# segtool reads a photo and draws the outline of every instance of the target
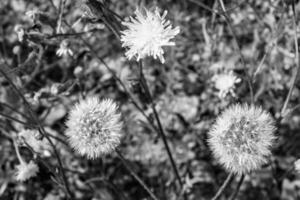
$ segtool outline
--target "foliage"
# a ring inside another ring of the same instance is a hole
[[[248,84],[253,85],[253,101],[271,114],[276,121],[276,141],[268,163],[260,169],[246,175],[236,199],[285,199],[290,200],[299,198],[300,174],[292,168],[300,153],[300,117],[299,103],[300,83],[296,80],[287,108],[282,112],[297,66],[294,34],[292,1],[262,1],[258,0],[240,1],[225,1],[226,18],[219,1],[197,0],[180,1],[172,0],[165,1],[109,0],[51,0],[0,0],[0,54],[0,68],[8,77],[0,76],[0,199],[39,199],[52,200],[68,198],[64,188],[66,181],[74,199],[149,199],[150,197],[126,169],[115,152],[94,160],[87,159],[72,150],[65,135],[68,113],[73,106],[85,97],[95,96],[101,99],[109,98],[119,103],[124,125],[119,150],[129,162],[131,167],[146,183],[159,199],[204,199],[211,199],[226,178],[227,173],[214,158],[207,142],[209,131],[219,114],[231,105],[237,103],[251,103],[251,91]],[[125,51],[117,35],[125,28],[120,19],[126,22],[140,4],[151,11],[159,7],[161,12],[168,10],[167,19],[176,27],[180,27],[180,33],[173,39],[176,45],[164,49],[165,64],[150,57],[143,59],[143,75],[149,87],[149,92],[142,86],[140,70],[137,62],[125,59]],[[48,150],[50,142],[55,146],[65,172],[65,180],[61,173],[62,169],[54,151],[38,152],[22,141],[19,133],[25,130],[34,130],[37,141],[45,141],[42,129],[51,140],[46,141]],[[29,163],[33,159],[40,169],[36,176],[25,182],[18,182],[14,175],[19,162],[13,144],[13,140],[18,140],[20,152],[25,162]],[[153,105],[154,103],[183,184],[183,191],[178,182],[159,131]],[[233,74],[237,81],[233,81],[233,86],[223,95],[216,86],[216,78],[225,74]],[[239,176],[236,176],[223,194],[224,199],[228,199],[238,185]],[[8,79],[11,80],[28,102],[33,114],[28,107]],[[297,24],[299,21],[300,3],[295,5]],[[38,127],[38,120],[42,128]]]

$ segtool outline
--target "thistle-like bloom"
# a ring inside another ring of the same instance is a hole
[[[96,97],[90,97],[85,100],[83,100],[74,106],[74,108],[70,111],[68,120],[66,123],[67,127],[66,134],[68,136],[70,145],[80,154],[86,156],[90,159],[94,159],[106,154],[111,153],[120,144],[122,123],[121,118],[121,114],[117,111],[119,106],[110,99],[100,100]]]
[[[240,82],[241,80],[241,79],[235,76],[232,71],[229,73],[220,74],[213,76],[213,80],[215,84],[215,88],[218,89],[219,92],[218,95],[220,98],[224,98],[227,94],[232,94],[230,95],[235,96],[235,91],[234,93],[235,85],[235,84]]]
[[[22,182],[27,180],[35,176],[36,176],[39,171],[39,169],[37,165],[31,160],[29,163],[24,162],[20,162],[22,163],[16,166],[16,168],[17,170],[15,176],[17,181],[21,181]]]
[[[60,57],[62,56],[66,56],[68,55],[73,56],[73,54],[74,54],[72,50],[70,49],[69,44],[67,41],[68,40],[63,40],[60,44],[60,46],[58,50],[56,51],[56,55]]]
[[[274,121],[268,112],[264,111],[259,107],[237,104],[225,110],[217,119],[214,125],[208,134],[209,136],[208,142],[216,158],[228,171],[240,174],[244,174],[260,168],[263,164],[267,163],[268,157],[272,154],[270,149],[275,139],[274,132],[275,130]]]
[[[137,61],[147,56],[151,56],[155,59],[159,58],[159,59],[163,64],[165,61],[164,56],[163,46],[174,46],[176,43],[169,41],[177,35],[180,31],[179,27],[172,28],[170,21],[166,20],[167,11],[165,11],[161,17],[157,7],[153,13],[144,8],[145,15],[138,8],[135,12],[136,18],[130,17],[130,22],[123,22],[122,24],[128,28],[120,33],[122,33],[121,40],[122,46],[128,48],[127,52],[125,54],[128,59],[135,57]]]

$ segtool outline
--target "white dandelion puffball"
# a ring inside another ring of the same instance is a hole
[[[145,15],[138,8],[135,12],[136,17],[130,17],[130,22],[123,22],[122,24],[128,28],[121,32],[121,38],[122,46],[128,49],[125,55],[129,60],[135,57],[137,61],[151,55],[155,59],[159,59],[163,64],[165,61],[164,56],[163,46],[174,46],[176,43],[169,41],[177,35],[180,31],[179,27],[172,28],[171,22],[165,19],[168,11],[164,11],[163,15],[161,16],[157,7],[154,12],[150,12],[150,11],[144,8]]]
[[[83,100],[76,104],[70,112],[68,121],[66,123],[67,127],[66,134],[69,139],[70,145],[80,154],[86,156],[90,159],[94,159],[106,154],[111,153],[120,144],[122,124],[121,115],[118,111],[118,107],[116,103],[109,99],[101,100],[101,101],[96,97],[90,97],[85,100]]]
[[[39,169],[37,165],[31,160],[29,163],[21,162],[21,164],[17,165],[16,168],[17,170],[15,176],[17,181],[21,181],[22,182],[27,180],[31,178],[36,176],[39,171]]]
[[[268,162],[268,158],[271,154],[271,147],[275,139],[274,132],[275,130],[274,121],[270,114],[259,107],[237,104],[230,107],[223,112],[217,119],[211,130],[207,133],[209,137],[208,141],[209,145],[212,150],[215,157],[228,171],[238,174],[244,174],[260,168],[264,164]]]
[[[230,95],[235,96],[235,91],[234,93],[235,85],[235,84],[241,82],[241,79],[237,77],[231,72],[230,73],[218,74],[214,76],[213,76],[212,80],[214,81],[215,87],[219,92],[218,95],[220,98],[224,98],[227,94],[232,94]]]

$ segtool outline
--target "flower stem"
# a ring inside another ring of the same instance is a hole
[[[17,87],[6,73],[5,71],[0,68],[0,73],[9,83],[15,91],[20,97],[23,100],[24,104],[28,111],[31,117],[38,127],[39,131],[42,135],[43,136],[45,136],[47,140],[50,144],[54,151],[55,157],[57,158],[59,166],[60,172],[63,178],[63,182],[66,190],[66,192],[69,198],[73,198],[71,197],[73,196],[70,190],[62,164],[62,162],[58,153],[55,146],[46,133],[45,129],[44,128],[36,115],[28,102],[25,97]]]
[[[15,108],[11,106],[8,104],[1,102],[0,101],[0,106],[2,106],[6,107],[11,110],[17,113],[28,120],[29,119],[30,119],[27,115],[21,112]]]
[[[152,97],[146,80],[144,76],[143,69],[143,65],[142,61],[139,62],[140,74],[141,84],[145,91],[147,96],[150,101],[151,107],[154,114],[154,116],[157,122],[159,133],[163,141],[165,147],[167,151],[168,156],[171,162],[172,167],[175,173],[177,179],[181,187],[183,186],[182,180],[181,179],[175,162],[172,155],[169,145],[168,146],[166,135],[162,126],[159,116],[155,107],[155,104]]]
[[[226,188],[231,182],[234,176],[234,174],[232,171],[227,177],[226,179],[215,195],[212,199],[213,200],[217,200],[222,194]]]
[[[250,93],[251,104],[254,104],[254,98],[253,87],[252,83],[251,78],[248,73],[246,64],[245,59],[242,53],[242,50],[239,44],[236,33],[234,30],[229,17],[226,9],[223,0],[219,0],[219,3],[224,14],[223,15],[225,20],[228,25],[234,39],[238,53],[239,53],[241,62],[243,66],[244,74],[245,72],[246,81],[248,85]]]
[[[296,15],[295,6],[295,2],[294,0],[292,5],[293,15],[293,21],[294,35],[295,53],[296,57],[295,55],[296,68],[295,72],[293,74],[291,86],[288,93],[281,111],[281,116],[284,116],[289,102],[292,95],[293,90],[295,86],[296,81],[299,74],[300,69],[299,58],[298,38],[297,33],[297,28]]]
[[[230,200],[235,200],[235,199],[237,195],[244,180],[245,176],[246,175],[242,175],[234,192],[230,198]]]
[[[23,159],[21,155],[20,154],[19,149],[16,143],[15,139],[13,139],[13,143],[17,157],[20,163],[20,164],[25,165],[26,163]]]
[[[131,166],[129,166],[129,164],[123,156],[117,149],[116,152],[118,156],[122,162],[123,164],[130,173],[139,183],[147,192],[151,197],[154,200],[158,200],[158,199],[155,195],[150,189],[138,175],[133,171]]]
[[[24,125],[25,127],[34,128],[35,128],[35,125],[30,124],[26,122],[22,121],[18,119],[5,114],[1,112],[0,111],[0,116],[4,117],[8,119],[19,123]]]

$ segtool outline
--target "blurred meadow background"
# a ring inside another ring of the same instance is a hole
[[[113,99],[119,104],[124,124],[121,143],[118,149],[129,163],[132,169],[143,179],[159,199],[177,199],[204,200],[212,198],[226,178],[227,173],[213,157],[207,142],[207,133],[218,115],[229,106],[235,103],[250,103],[252,96],[255,103],[271,113],[276,122],[276,142],[272,149],[273,154],[268,164],[264,165],[261,169],[246,175],[236,199],[245,200],[273,200],[280,199],[289,200],[300,199],[300,174],[292,167],[300,155],[300,83],[297,79],[297,56],[294,39],[299,40],[293,24],[293,16],[299,27],[300,2],[291,0],[224,0],[225,13],[218,0],[167,0],[163,1],[131,0],[29,0],[0,0],[0,67],[14,84],[0,74],[0,199],[7,200],[58,200],[67,199],[62,180],[54,178],[61,169],[54,153],[41,145],[39,153],[34,151],[26,144],[19,148],[23,158],[27,161],[34,160],[39,168],[38,175],[22,183],[13,178],[18,160],[12,139],[25,129],[31,130],[37,127],[33,121],[26,119],[23,114],[30,116],[26,105],[14,87],[16,86],[28,102],[57,149],[73,199],[114,200],[126,199],[141,200],[150,198],[125,167],[115,153],[92,160],[87,159],[75,153],[68,144],[64,133],[69,110],[80,99],[90,96]],[[157,6],[160,12],[168,11],[166,18],[176,27],[180,27],[180,32],[173,40],[176,45],[164,48],[165,64],[148,57],[144,62],[144,74],[171,151],[182,181],[182,187],[178,183],[162,139],[157,132],[157,122],[151,106],[152,104],[139,83],[139,69],[138,64],[125,58],[125,50],[112,27],[118,27],[121,21],[128,21],[136,9],[141,6],[154,11]],[[235,176],[220,199],[228,199],[239,183],[239,176]],[[222,93],[222,88],[226,86],[228,74],[235,78],[229,92]],[[282,113],[286,98],[292,85],[294,86],[285,109]],[[132,96],[140,109],[132,101]],[[249,82],[253,90],[249,90]]]

